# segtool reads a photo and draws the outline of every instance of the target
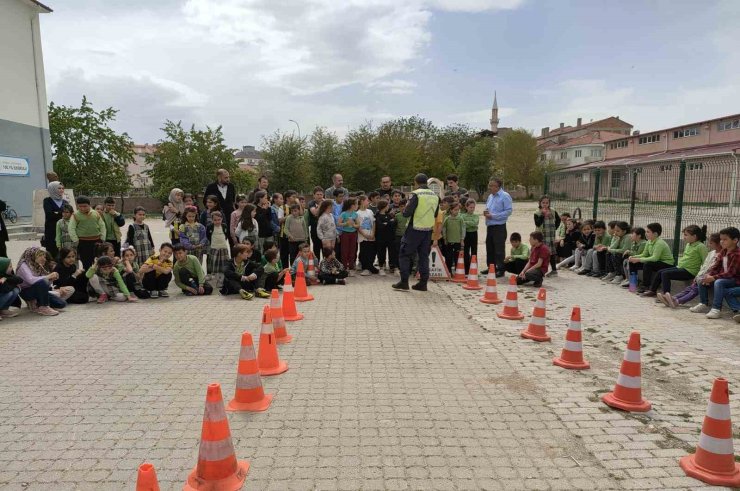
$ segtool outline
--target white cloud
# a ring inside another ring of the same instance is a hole
[[[394,79],[392,80],[388,80],[368,83],[368,87],[377,88],[380,92],[390,94],[407,94],[413,92],[413,89],[417,86],[416,82],[398,79]]]

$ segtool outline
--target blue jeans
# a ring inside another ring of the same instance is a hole
[[[733,312],[740,312],[740,286],[734,286],[736,287],[726,288],[724,295],[724,299],[727,303],[730,308]]]
[[[27,302],[30,300],[36,300],[39,307],[40,306],[50,306],[55,309],[66,307],[66,302],[60,298],[50,294],[49,290],[50,284],[47,279],[41,279],[27,288],[23,288],[20,293],[21,298]]]
[[[19,295],[20,288],[15,288],[9,292],[0,294],[0,310],[5,310],[9,308]]]
[[[725,296],[725,292],[730,289],[734,289],[736,285],[734,279],[717,279],[712,285],[708,285],[698,284],[700,300],[704,305],[709,305],[708,295],[709,289],[713,287],[714,291],[714,296],[712,306],[713,309],[721,310],[722,304]]]

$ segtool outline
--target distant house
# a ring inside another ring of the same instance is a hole
[[[582,124],[582,118],[578,118],[575,126],[566,126],[561,122],[559,128],[552,130],[548,127],[542,128],[541,133],[537,140],[538,145],[544,145],[548,142],[558,144],[562,144],[569,140],[580,137],[595,131],[615,133],[627,136],[632,132],[633,125],[622,120],[617,116],[612,116],[604,119]]]
[[[248,145],[242,147],[242,149],[235,152],[233,156],[237,159],[239,167],[244,170],[253,171],[265,163],[260,151],[256,150],[254,146]]]
[[[134,161],[130,162],[127,167],[127,171],[131,184],[134,189],[148,189],[152,184],[152,178],[145,172],[151,169],[151,165],[146,163],[146,157],[154,153],[156,149],[156,145],[146,143],[144,144],[136,144],[133,146],[134,156]]]
[[[539,146],[540,159],[543,163],[548,162],[554,162],[559,168],[563,168],[585,164],[590,162],[604,160],[606,151],[606,144],[613,140],[624,138],[625,134],[595,130],[571,139],[559,144],[548,140]]]

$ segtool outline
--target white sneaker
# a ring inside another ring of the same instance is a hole
[[[354,277],[355,275],[355,271],[351,269],[348,272],[348,276],[350,277]]]
[[[379,275],[382,276],[386,276],[386,272],[384,268],[381,268],[379,271]]]
[[[360,276],[370,276],[371,274],[369,270],[362,270],[360,274]]]
[[[571,271],[575,271],[579,269],[580,267],[576,265],[574,265],[569,268],[567,268]]]
[[[609,273],[604,277],[603,276],[602,281],[609,282],[613,280],[616,276],[615,273]]]
[[[694,313],[703,313],[705,314],[710,312],[710,307],[701,303],[700,303],[689,309],[689,310]]]
[[[611,284],[617,285],[621,284],[622,281],[624,281],[624,277],[622,276],[615,276],[610,283]]]
[[[712,308],[706,315],[706,318],[711,319],[719,319],[721,316],[721,310]]]

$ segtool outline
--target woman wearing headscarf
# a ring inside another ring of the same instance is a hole
[[[20,296],[27,304],[30,310],[43,316],[55,316],[59,313],[56,309],[64,308],[68,304],[58,295],[50,291],[51,283],[58,278],[58,273],[49,272],[51,258],[44,248],[33,246],[24,251],[19,261],[16,274],[24,281],[20,284]]]
[[[170,192],[167,205],[163,208],[163,214],[166,228],[168,228],[170,241],[173,245],[179,243],[179,226],[183,219],[185,207],[184,200],[184,192],[178,188],[173,188]]]
[[[41,244],[46,247],[52,258],[58,256],[58,249],[56,245],[56,224],[62,217],[62,207],[69,202],[64,199],[64,187],[62,183],[58,181],[53,181],[48,184],[47,189],[50,196],[43,199],[43,208],[45,216],[44,229],[44,235]]]

